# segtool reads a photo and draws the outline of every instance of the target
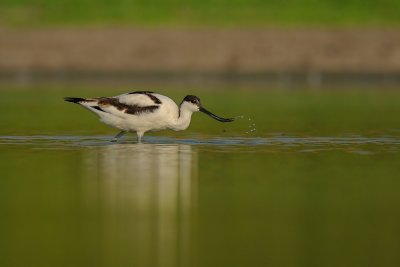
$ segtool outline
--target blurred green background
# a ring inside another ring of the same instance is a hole
[[[399,23],[400,3],[394,0],[376,1],[291,0],[283,1],[224,1],[90,1],[52,1],[4,0],[0,4],[0,82],[25,84],[54,81],[94,82],[131,83],[153,84],[180,83],[230,82],[235,87],[238,82],[289,86],[296,85],[316,86],[333,84],[346,85],[353,83],[360,85],[397,86],[400,80],[400,44]]]
[[[367,0],[363,1],[355,0],[287,0],[283,1],[275,0],[264,1],[260,0],[211,0],[167,1],[157,0],[153,1],[139,0],[130,1],[122,0],[59,0],[55,1],[45,0],[4,0],[0,2],[1,17],[1,23],[5,25],[32,26],[67,25],[102,25],[106,24],[121,25],[196,26],[264,26],[268,25],[303,26],[311,25],[315,26],[378,25],[390,26],[399,24],[400,3],[395,0]]]
[[[400,222],[398,184],[400,139],[400,1],[310,0],[263,1],[259,0],[176,1],[80,0],[0,0],[0,224],[0,266],[199,266],[399,266],[400,235],[398,228]],[[194,114],[190,128],[181,132],[165,131],[145,134],[144,144],[136,144],[134,134],[130,134],[118,144],[108,142],[118,132],[99,122],[95,115],[80,107],[62,100],[66,96],[87,97],[116,95],[136,90],[150,90],[169,96],[178,104],[187,93],[199,96],[207,109],[221,116],[244,116],[230,124],[221,124],[201,114]]]

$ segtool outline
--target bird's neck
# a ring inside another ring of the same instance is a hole
[[[191,120],[191,115],[192,117],[193,112],[189,110],[180,108],[177,120],[176,119],[176,123],[170,128],[176,131],[184,130],[188,128],[190,124]]]

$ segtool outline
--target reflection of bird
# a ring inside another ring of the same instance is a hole
[[[128,131],[133,131],[137,133],[139,143],[142,137],[145,132],[166,129],[171,129],[177,131],[186,129],[190,123],[192,113],[200,111],[221,122],[232,122],[234,118],[222,118],[208,111],[202,106],[199,98],[195,96],[191,95],[186,96],[178,108],[174,101],[167,97],[162,95],[147,91],[138,91],[111,97],[87,98],[67,97],[63,100],[70,102],[77,103],[95,113],[100,117],[101,121],[108,125],[112,126],[121,130],[121,132],[115,136],[114,141],[121,137]]]
[[[130,144],[117,144],[110,146],[100,146],[82,153],[85,173],[83,182],[84,182],[85,203],[89,209],[98,210],[100,202],[101,210],[105,214],[120,214],[115,220],[107,220],[101,228],[102,236],[108,240],[115,240],[115,227],[117,226],[124,230],[124,235],[129,238],[129,251],[135,250],[135,257],[130,258],[130,266],[154,266],[156,262],[162,262],[161,266],[191,266],[191,260],[193,224],[193,217],[197,212],[198,172],[198,152],[196,148],[190,145],[178,144],[144,144],[140,145]],[[146,253],[151,248],[157,248],[157,253]]]

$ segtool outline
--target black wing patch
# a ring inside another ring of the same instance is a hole
[[[129,94],[151,94],[155,92],[149,91],[136,91],[128,93]]]
[[[124,112],[128,114],[137,115],[141,114],[142,113],[148,113],[153,112],[159,108],[159,106],[158,105],[154,105],[142,107],[137,105],[130,105],[119,102],[118,99],[114,98],[100,98],[98,103],[100,104],[98,105],[108,106],[112,106],[119,110]]]
[[[93,106],[93,108],[100,111],[105,112],[105,111],[98,106]]]
[[[159,99],[155,96],[152,94],[155,92],[147,91],[134,91],[136,92],[131,92],[127,94],[143,94],[147,96],[156,104],[160,104],[162,103],[160,99]]]

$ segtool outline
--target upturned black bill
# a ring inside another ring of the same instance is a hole
[[[202,107],[201,106],[199,110],[204,113],[208,115],[216,120],[220,121],[221,122],[230,122],[234,121],[234,118],[222,118],[214,114]]]

